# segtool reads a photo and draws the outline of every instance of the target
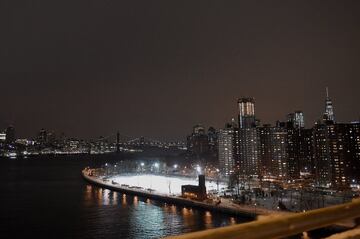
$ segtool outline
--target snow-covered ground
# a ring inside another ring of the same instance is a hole
[[[131,186],[137,186],[146,189],[150,188],[154,190],[158,193],[166,194],[170,194],[181,195],[181,185],[198,185],[198,178],[173,177],[148,174],[144,174],[142,175],[132,175],[128,176],[124,175],[114,176],[108,179],[120,184],[125,184]],[[206,182],[207,191],[212,190],[216,190],[217,186],[216,182],[212,181],[213,182],[207,181]],[[227,186],[222,183],[219,183],[219,189]]]

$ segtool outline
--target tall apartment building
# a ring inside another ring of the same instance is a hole
[[[224,129],[220,129],[218,133],[218,154],[219,166],[221,174],[225,176],[229,176],[233,173],[234,173],[236,169],[235,164],[237,160],[238,154],[237,155],[238,145],[238,136],[239,134],[237,126],[233,124],[228,123],[230,124],[226,124]]]
[[[239,156],[236,165],[238,169],[241,176],[255,176],[259,175],[259,158],[260,154],[259,149],[260,145],[259,138],[259,132],[257,128],[257,122],[255,116],[255,100],[252,98],[240,98],[238,101],[239,115],[238,113],[239,129]]]
[[[281,127],[278,123],[275,127],[268,125],[264,125],[263,127],[259,127],[260,141],[260,172],[262,176],[267,177],[271,177],[281,179],[286,179],[288,176],[288,166],[287,143],[287,131],[285,127]]]

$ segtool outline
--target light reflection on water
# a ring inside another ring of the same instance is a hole
[[[0,200],[0,238],[101,238],[112,239],[119,238],[123,239],[132,238],[140,239],[155,238],[179,234],[186,232],[201,230],[211,227],[217,227],[230,224],[230,216],[212,213],[212,217],[205,220],[205,211],[188,208],[185,210],[181,207],[152,200],[145,198],[135,197],[89,185],[80,175],[81,170],[85,167],[96,163],[86,157],[82,159],[74,156],[73,161],[67,156],[66,158],[50,159],[46,156],[37,159],[17,160],[0,160],[0,179],[2,186]],[[98,159],[99,166],[105,161]],[[236,218],[236,222],[241,222],[241,218]]]
[[[84,206],[94,209],[91,219],[89,223],[93,225],[97,228],[101,228],[107,231],[108,235],[114,232],[119,233],[120,238],[157,238],[169,235],[174,235],[192,231],[207,229],[222,226],[228,225],[240,222],[240,219],[224,215],[216,214],[208,211],[204,211],[191,208],[178,206],[171,204],[159,202],[145,198],[134,196],[99,188],[94,186],[87,185],[84,191]]]
[[[229,216],[211,212],[211,218],[205,211],[187,208],[158,202],[154,200],[138,197],[137,206],[134,205],[134,200],[132,196],[95,187],[86,183],[80,175],[81,170],[90,165],[94,167],[100,167],[108,157],[114,157],[118,160],[119,155],[101,156],[87,156],[61,156],[53,158],[46,156],[40,156],[35,158],[11,160],[0,159],[0,170],[1,191],[0,202],[0,238],[92,238],[121,239],[134,238],[139,239],[156,238],[209,228],[244,222],[246,220],[237,217],[233,218]],[[330,234],[322,234],[310,238],[324,238]]]

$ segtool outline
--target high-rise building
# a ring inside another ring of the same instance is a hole
[[[193,134],[198,135],[205,134],[205,129],[203,125],[199,124],[197,126],[196,124],[193,128]]]
[[[202,161],[204,161],[206,156],[209,152],[209,139],[207,134],[205,134],[205,130],[203,126],[201,125],[197,125],[193,127],[193,131],[192,134],[187,137],[187,146],[188,152],[191,156],[201,160]]]
[[[294,129],[295,128],[305,128],[304,115],[302,111],[296,111],[293,113],[288,114],[288,123],[292,125]]]
[[[299,166],[300,172],[307,173],[313,175],[315,174],[314,161],[313,153],[314,149],[314,142],[313,129],[300,129],[300,138],[299,143],[300,141],[299,152]]]
[[[272,152],[273,154],[272,143],[272,139],[271,130],[272,126],[270,124],[266,124],[259,128],[260,144],[260,168],[259,170],[261,175],[266,176],[273,176],[272,168],[273,166],[273,157]]]
[[[300,178],[301,172],[310,173],[314,173],[313,166],[313,133],[312,129],[296,128],[295,129],[292,125],[288,125],[287,130],[287,145],[288,161],[289,179],[296,179]]]
[[[46,144],[47,140],[47,135],[48,137],[47,131],[45,129],[41,129],[38,134],[37,139],[38,143],[41,145],[42,145]]]
[[[224,129],[220,129],[218,135],[218,154],[219,166],[221,174],[225,176],[230,176],[235,170],[235,164],[237,157],[237,152],[238,146],[237,148],[238,140],[238,129],[232,124],[226,124]]]
[[[255,102],[254,98],[250,98],[248,97],[246,98],[242,98],[238,99],[238,103],[239,113],[238,118],[239,124],[238,124],[240,129],[245,128],[249,128],[254,127],[256,123],[255,114]]]
[[[217,145],[218,140],[217,139],[218,136],[215,128],[213,127],[209,127],[207,134],[208,138],[208,142],[209,148],[210,153],[214,156],[217,157],[218,148]]]
[[[348,126],[347,133],[345,137],[348,141],[348,148],[346,152],[345,153],[349,155],[351,155],[350,158],[350,162],[348,168],[349,174],[348,172],[348,177],[350,181],[350,184],[353,184],[360,185],[360,172],[359,174],[360,168],[360,121],[355,121],[357,122],[351,122]],[[346,142],[343,143],[346,144]]]
[[[14,143],[15,141],[15,130],[14,126],[10,125],[11,126],[8,126],[5,133],[6,135],[6,143]]]
[[[327,122],[328,123],[318,123],[314,128],[314,139],[315,145],[314,150],[314,154],[316,170],[316,180],[318,185],[341,189],[348,188],[351,183],[359,183],[360,178],[359,174],[360,166],[360,123],[357,122],[353,123],[337,123],[335,124]]]
[[[259,132],[257,128],[257,122],[255,116],[255,100],[252,98],[241,98],[238,100],[239,114],[238,118],[239,124],[239,140],[238,159],[236,163],[236,167],[237,167],[241,176],[255,176],[259,175],[259,148],[260,144],[259,139]]]
[[[300,178],[301,172],[308,173],[313,173],[313,146],[313,138],[311,129],[305,129],[305,124],[304,115],[302,111],[296,111],[293,113],[288,114],[286,127],[287,129],[287,142],[288,164],[288,177],[291,179],[296,179]]]
[[[56,141],[56,135],[54,131],[51,131],[47,133],[46,142],[47,144],[54,145]]]
[[[287,144],[288,160],[288,164],[289,178],[292,179],[296,179],[300,178],[300,164],[299,160],[300,142],[301,137],[299,129],[295,128],[291,125],[288,125],[287,130]]]
[[[331,172],[331,164],[329,144],[329,137],[328,126],[319,121],[315,124],[314,128],[314,153],[316,178],[316,182],[318,186],[330,186],[332,177]]]
[[[335,118],[333,104],[331,98],[329,96],[328,87],[326,87],[326,96],[325,105],[324,120],[331,121],[335,123]]]
[[[6,133],[4,132],[0,132],[0,142],[5,142],[6,140]]]
[[[261,175],[266,176],[274,177],[280,179],[286,179],[288,174],[287,147],[287,131],[285,127],[281,127],[278,123],[274,128],[270,125],[264,125],[263,127],[259,127],[260,137],[260,171]]]
[[[119,153],[120,153],[120,133],[121,132],[117,131],[116,138],[116,152]]]
[[[313,140],[312,129],[307,129],[298,127],[297,124],[293,124],[293,120],[286,123],[277,121],[276,126],[265,125],[261,127],[258,127],[260,134],[260,169],[262,175],[274,177],[281,179],[299,179],[302,171],[304,173],[313,173]]]
[[[259,176],[259,149],[260,145],[259,138],[259,133],[258,128],[255,127],[251,128],[245,128],[239,129],[239,155],[236,167],[239,169],[240,175],[245,176]]]

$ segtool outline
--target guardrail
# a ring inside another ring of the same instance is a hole
[[[349,203],[309,211],[301,213],[286,215],[278,215],[266,216],[252,222],[231,226],[184,234],[177,236],[167,237],[167,239],[239,239],[237,238],[247,239],[281,238],[329,226],[344,220],[360,218],[360,199],[353,199],[353,201]]]

